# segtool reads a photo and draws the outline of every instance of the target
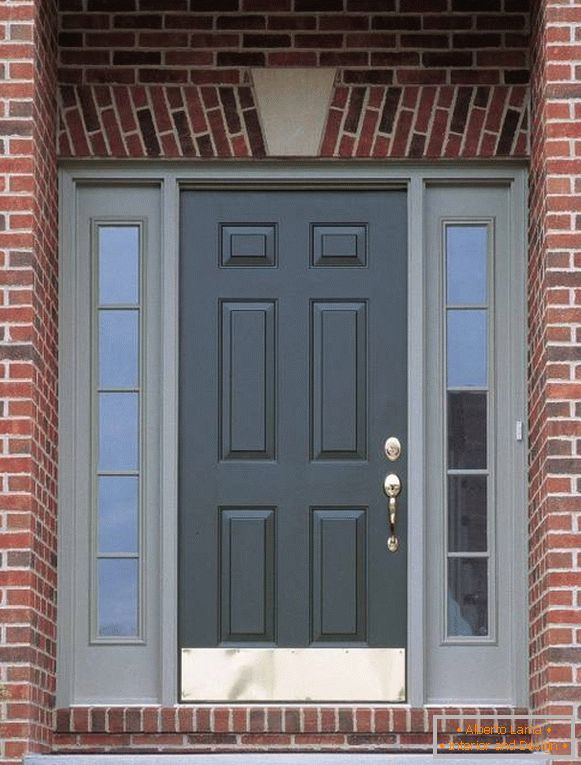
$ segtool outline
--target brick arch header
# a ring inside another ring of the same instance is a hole
[[[63,158],[196,158],[266,157],[268,153],[253,87],[248,85],[149,85],[145,86],[99,85],[63,86],[60,92],[59,154]],[[523,86],[453,86],[449,85],[353,86],[337,84],[328,112],[318,157],[433,158],[461,158],[526,157],[528,153],[528,105],[527,88]]]
[[[266,151],[252,88],[248,86],[145,86],[98,85],[61,88],[60,97],[60,116],[59,149],[61,157],[174,158],[192,158],[265,156]]]
[[[496,87],[410,86],[381,88],[372,86],[367,88],[357,87],[337,87],[331,106],[321,149],[321,156],[391,157],[396,158],[522,157],[528,154],[528,132],[527,93],[524,87]]]

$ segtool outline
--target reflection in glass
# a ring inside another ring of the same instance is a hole
[[[138,326],[138,310],[107,310],[99,312],[99,383],[101,387],[138,387],[138,345],[139,341]]]
[[[487,467],[487,394],[483,392],[463,392],[448,392],[448,468],[453,469],[481,469]]]
[[[486,387],[487,383],[487,310],[448,310],[447,315],[447,381],[448,387]]]
[[[453,552],[484,552],[487,548],[487,476],[461,476],[455,475],[448,478],[448,549]]]
[[[138,549],[138,476],[100,476],[98,480],[98,553],[137,553]]]
[[[98,604],[98,635],[104,637],[134,637],[138,635],[138,561],[134,559],[99,559],[98,564],[98,581],[99,585]]]
[[[487,563],[486,559],[478,558],[449,558],[448,563],[448,636],[484,636],[488,634],[488,596]]]
[[[100,305],[123,304],[136,304],[139,300],[139,228],[135,226],[99,226],[99,301]]]
[[[115,471],[136,470],[138,466],[138,393],[99,393],[99,471]]]
[[[487,302],[488,231],[486,226],[478,225],[451,225],[446,228],[447,303],[458,305],[483,304]]]

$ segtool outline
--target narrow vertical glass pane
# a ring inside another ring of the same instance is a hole
[[[139,635],[138,624],[138,559],[100,559],[98,563],[98,635],[104,637],[135,637]]]
[[[138,357],[139,335],[138,322],[139,314],[137,310],[108,310],[99,312],[99,386],[104,387],[138,387]]]
[[[452,469],[485,469],[487,465],[487,394],[483,392],[458,392],[448,392],[448,467]]]
[[[138,553],[138,496],[139,480],[137,476],[101,476],[98,480],[98,553]]]
[[[99,293],[98,300],[101,305],[122,304],[137,304],[139,300],[139,226],[99,226]]]
[[[448,310],[447,315],[447,387],[478,387],[482,388],[487,386],[488,357],[487,344],[487,320],[488,314],[486,310]]]
[[[449,552],[483,552],[487,550],[487,476],[461,476],[455,475],[448,478],[448,538]]]
[[[476,304],[486,304],[487,298],[488,230],[486,226],[478,225],[451,225],[446,228],[447,303],[459,305]]]
[[[488,632],[488,590],[487,559],[478,558],[449,558],[448,563],[448,636],[486,636]]]
[[[103,471],[119,471],[138,470],[138,393],[99,393],[99,463],[98,470]]]

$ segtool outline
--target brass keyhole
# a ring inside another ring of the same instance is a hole
[[[387,438],[384,444],[384,453],[386,458],[390,461],[396,461],[400,457],[401,453],[401,444],[398,438],[394,436],[389,436],[391,437]]]

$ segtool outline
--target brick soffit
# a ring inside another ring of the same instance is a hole
[[[249,77],[245,85],[139,85],[64,85],[59,90],[59,155],[63,158],[217,158],[283,156],[281,152],[269,154],[254,87]],[[529,91],[525,85],[406,85],[400,86],[336,84],[326,116],[318,153],[311,156],[329,157],[424,158],[482,158],[527,157],[529,153]]]

